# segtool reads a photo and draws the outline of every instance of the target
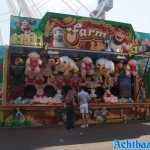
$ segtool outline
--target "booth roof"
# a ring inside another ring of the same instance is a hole
[[[136,34],[136,37],[137,39],[150,40],[150,33],[138,32],[134,33]]]
[[[46,53],[45,54],[44,49],[40,48],[32,48],[32,51],[30,46],[20,46],[22,47],[16,45],[15,46],[11,46],[9,47],[9,51],[12,55],[12,53],[22,55],[28,55],[31,51],[35,52],[35,51],[41,54],[42,55],[46,54],[45,55],[45,56],[47,55],[51,56],[55,55],[64,56],[68,56],[72,58],[83,58],[88,56],[89,57],[94,58],[92,59],[97,59],[101,57],[113,60],[122,60],[127,61],[125,60],[129,59],[129,55],[127,54],[123,54],[111,52],[103,51],[95,51],[83,50],[77,49],[55,48],[48,49]]]
[[[4,55],[4,51],[6,47],[5,46],[1,46],[0,44],[0,61],[2,59]],[[0,63],[1,65],[1,61]]]
[[[69,16],[72,17],[77,18],[75,19],[80,19],[84,18],[86,19],[90,19],[94,21],[97,21],[107,23],[113,25],[111,26],[119,27],[123,27],[129,29],[129,30],[132,34],[132,38],[135,38],[136,36],[133,28],[131,24],[120,22],[112,21],[108,20],[104,20],[92,18],[85,17],[81,16],[77,16],[68,14],[62,14],[50,12],[47,12],[44,16],[39,23],[39,29],[43,31],[44,31],[44,26],[50,17],[51,18],[55,18],[62,19]]]

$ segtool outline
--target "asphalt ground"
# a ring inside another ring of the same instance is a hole
[[[15,129],[1,128],[0,131],[0,150],[109,150],[113,149],[112,146],[112,142],[116,139],[138,139],[149,140],[150,142],[150,123],[131,123],[127,124],[104,124],[96,126],[89,126],[91,127],[84,129],[79,128],[81,127],[77,127],[72,131],[68,131],[62,126],[53,127],[49,128],[19,128]]]

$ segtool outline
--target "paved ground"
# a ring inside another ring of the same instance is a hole
[[[66,131],[63,127],[49,128],[42,128],[10,129],[0,129],[0,150],[103,150],[107,149],[108,150],[112,150],[112,142],[114,139],[139,138],[145,140],[150,140],[150,123],[134,123],[130,124],[112,124],[102,125],[95,127],[91,127],[87,129],[83,129],[77,128],[73,130],[75,131],[70,132]]]

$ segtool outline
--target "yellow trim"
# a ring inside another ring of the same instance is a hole
[[[3,122],[4,118],[4,114],[3,111],[0,111],[0,122]]]
[[[7,80],[8,76],[8,54],[9,48],[6,48],[4,52],[3,65],[3,84],[2,82],[3,86],[3,94],[2,99],[3,97],[3,102],[1,103],[6,104],[7,94],[8,90],[7,89],[7,82],[8,78]]]

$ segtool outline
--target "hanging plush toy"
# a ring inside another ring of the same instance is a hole
[[[34,82],[36,87],[39,88],[39,87],[43,87],[44,83],[44,78],[42,74],[37,74],[39,75],[36,75]]]
[[[136,67],[137,69],[137,64],[136,60],[133,59],[132,58],[129,62],[131,74],[134,75],[136,75],[137,71],[136,73],[137,70]]]
[[[62,63],[61,62],[60,58],[57,58],[55,61],[55,68],[54,66],[55,69],[54,74],[64,73],[65,72],[64,69],[64,64]]]
[[[96,96],[95,92],[96,92],[94,88],[92,90],[91,88],[90,96],[92,100],[96,100]]]
[[[82,59],[81,68],[81,74],[84,79],[86,76],[87,75],[93,75],[94,73],[94,65],[92,59],[90,57],[86,57]]]
[[[25,79],[26,85],[33,85],[35,80],[35,76],[32,72],[28,72],[28,74],[27,74]]]
[[[22,58],[18,57],[15,59],[15,65],[22,65],[24,62]]]
[[[54,74],[55,74],[59,73],[55,70],[57,70],[56,67],[57,63],[56,65],[56,60],[54,58],[50,58],[48,61],[48,62],[46,66],[46,70],[48,71],[48,75],[51,76]]]
[[[42,63],[41,58],[40,60],[40,55],[38,53],[34,52],[33,52],[29,54],[27,60],[26,61],[26,65],[25,74],[29,74],[29,72],[35,73],[36,74],[40,72],[40,66]]]
[[[120,73],[123,69],[123,62],[120,61],[120,62],[115,65],[115,71],[116,73]]]
[[[105,77],[109,75],[110,73],[114,72],[114,67],[115,69],[114,64],[112,61],[102,58],[98,59],[96,62],[96,66],[98,75],[104,76]]]
[[[63,56],[61,57],[60,58],[60,63],[63,65],[64,69],[64,75],[69,75],[70,71],[78,72],[79,70],[79,69],[73,60],[67,56]]]

